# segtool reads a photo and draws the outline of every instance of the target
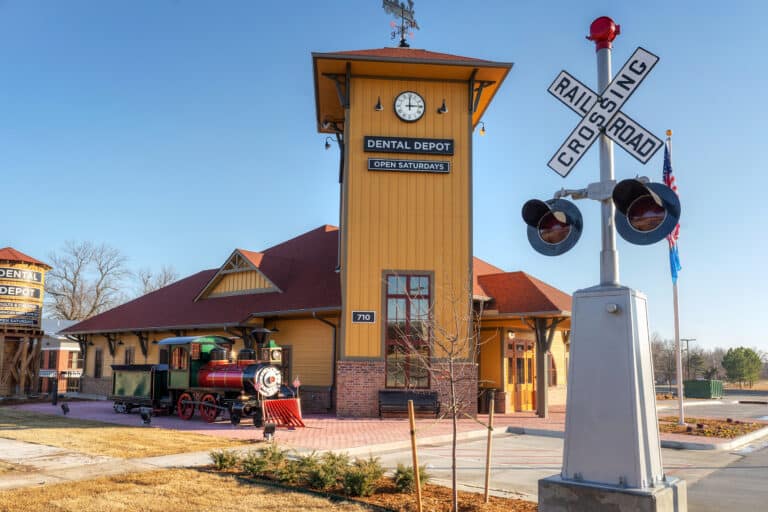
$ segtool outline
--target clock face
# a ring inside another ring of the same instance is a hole
[[[418,93],[410,91],[404,91],[395,98],[394,109],[397,116],[402,120],[406,122],[414,122],[420,119],[423,115],[425,111],[425,101]]]

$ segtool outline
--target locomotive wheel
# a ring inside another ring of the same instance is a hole
[[[219,409],[217,407],[217,401],[215,396],[211,394],[207,394],[202,397],[201,402],[199,409],[200,414],[206,422],[211,423],[215,421],[219,413]]]
[[[189,420],[193,416],[195,407],[193,403],[193,398],[190,393],[184,392],[178,397],[177,404],[177,412],[179,417],[184,420]],[[182,403],[187,402],[189,403]]]
[[[233,426],[235,426],[239,425],[241,421],[241,417],[239,414],[233,413],[230,416],[230,421]]]

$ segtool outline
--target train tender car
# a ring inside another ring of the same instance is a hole
[[[232,344],[231,339],[215,336],[168,337],[157,344],[169,350],[169,365],[114,365],[113,397],[116,412],[128,412],[131,408],[144,405],[176,411],[180,419],[189,420],[197,409],[204,420],[212,423],[223,411],[228,411],[232,424],[239,424],[242,417],[252,417],[255,426],[263,426],[263,415],[262,400],[279,397],[282,381],[280,368],[269,361],[281,361],[280,347],[272,347],[264,352],[269,359],[265,361],[257,360],[255,349],[241,349],[235,361],[230,361],[229,356]],[[160,384],[165,379],[166,386]]]
[[[113,372],[112,393],[110,397],[113,402],[115,413],[129,413],[134,407],[150,407],[154,410],[159,409],[167,409],[170,414],[175,406],[168,391],[168,364],[131,364],[129,365],[112,365]]]

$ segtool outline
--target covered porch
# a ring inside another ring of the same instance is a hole
[[[495,390],[495,413],[535,411],[540,418],[548,415],[550,405],[565,406],[570,345],[569,338],[570,330],[571,296],[522,272],[513,272],[478,277],[479,283],[491,299],[485,300],[480,317],[479,352],[479,385],[481,393],[480,412],[486,412],[485,407],[489,400],[489,390]]]

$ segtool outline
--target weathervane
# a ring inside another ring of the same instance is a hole
[[[405,2],[399,2],[396,0],[383,0],[383,7],[385,11],[400,19],[400,26],[398,27],[396,21],[390,22],[393,29],[391,33],[392,40],[396,39],[399,34],[400,40],[399,47],[406,48],[410,46],[406,41],[406,36],[413,37],[413,32],[410,32],[411,29],[420,29],[415,19],[414,4],[414,0],[408,0],[408,7],[406,7]]]

